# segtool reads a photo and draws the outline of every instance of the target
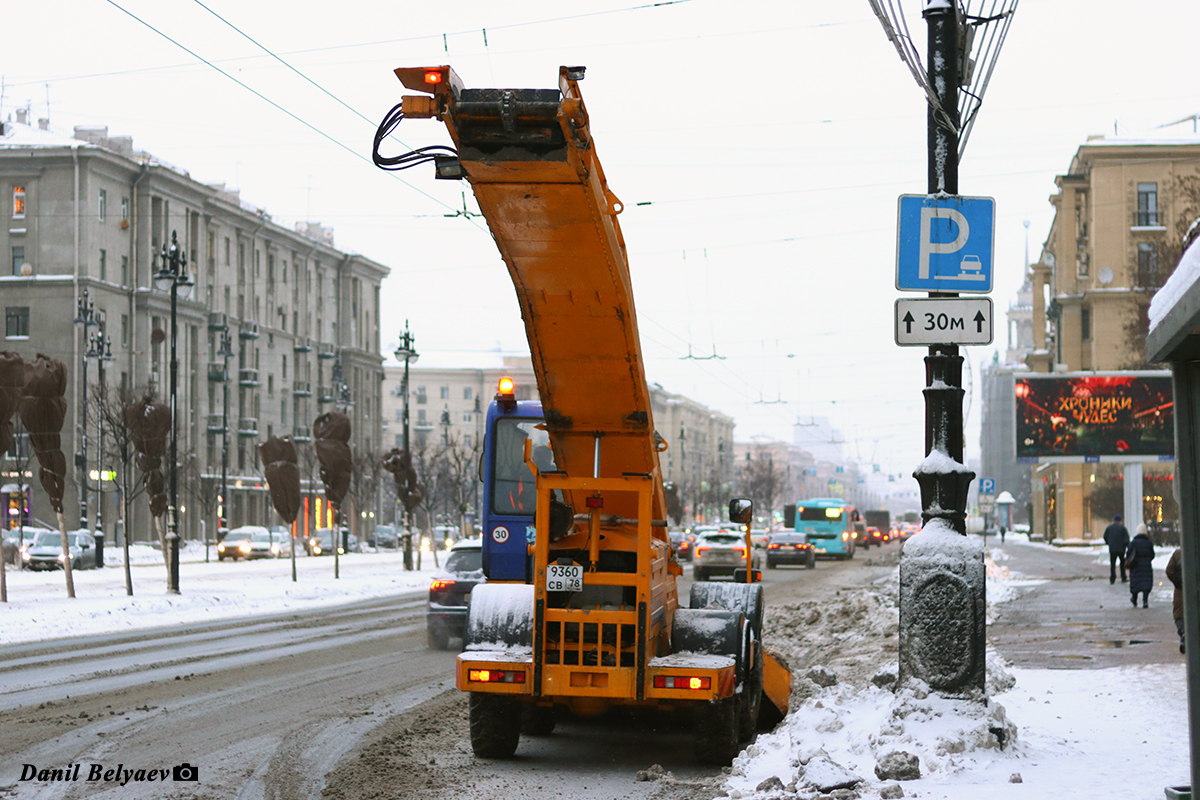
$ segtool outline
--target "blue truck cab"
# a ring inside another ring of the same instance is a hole
[[[529,580],[529,548],[535,537],[533,515],[536,505],[535,477],[524,462],[525,442],[531,440],[532,457],[543,471],[555,468],[540,401],[516,400],[512,379],[502,378],[495,399],[489,404],[486,415],[482,464],[483,492],[482,568],[489,581],[525,582]]]

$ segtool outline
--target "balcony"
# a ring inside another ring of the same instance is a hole
[[[306,426],[296,426],[294,427],[292,439],[296,442],[311,442],[313,437],[310,428]]]
[[[239,382],[242,387],[256,387],[260,385],[259,380],[258,370],[253,368],[244,368],[239,370]]]
[[[226,432],[223,414],[217,413],[208,415],[207,428],[209,434],[222,434]]]
[[[243,340],[257,340],[260,336],[259,327],[257,323],[245,322],[240,325],[239,338]]]
[[[310,382],[296,380],[294,383],[292,392],[294,397],[310,397],[312,394]]]
[[[228,378],[224,361],[208,361],[208,380],[211,382],[224,382]]]
[[[208,322],[208,329],[211,331],[224,331],[228,330],[228,319],[225,313],[210,312]]]
[[[329,386],[320,386],[317,391],[317,395],[318,403],[324,404],[335,402],[336,398],[334,389]]]
[[[238,435],[244,437],[254,437],[258,435],[258,422],[257,418],[246,418],[244,417],[239,420],[238,431]]]
[[[317,354],[319,359],[333,359],[337,357],[336,349],[333,344],[327,343],[321,343],[317,345]]]
[[[305,353],[310,352],[313,348],[311,339],[307,337],[300,338],[297,338],[294,343],[293,349],[295,353]]]

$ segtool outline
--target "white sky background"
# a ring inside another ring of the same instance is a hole
[[[193,0],[119,0],[119,4],[325,134],[325,138],[102,0],[68,0],[8,7],[0,34],[3,118],[30,102],[34,118],[49,115],[54,130],[97,124],[207,182],[224,182],[286,226],[304,218],[334,226],[337,247],[363,253],[393,269],[384,287],[384,352],[390,353],[408,317],[424,366],[459,366],[528,351],[511,283],[482,219],[443,218],[463,205],[476,212],[467,183],[434,182],[430,166],[388,175],[369,163],[374,127],[403,92],[392,68],[450,63],[469,87],[554,88],[561,63],[589,66],[582,88],[610,186],[627,208],[620,218],[629,251],[648,379],[736,417],[739,441],[761,434],[790,441],[795,420],[827,415],[847,438],[846,455],[881,464],[884,472],[909,474],[923,455],[923,348],[898,348],[893,341],[896,197],[926,189],[926,105],[865,0],[832,3],[693,0],[657,7],[620,0],[568,5],[548,2],[336,3],[211,0],[209,6],[339,99],[344,106],[268,56]],[[1003,315],[1020,285],[1028,219],[1030,254],[1035,259],[1052,221],[1053,181],[1089,134],[1134,134],[1200,111],[1191,40],[1200,15],[1195,0],[1163,0],[1150,5],[1026,1],[1020,4],[961,166],[960,193],[996,197],[996,348],[964,348],[976,373],[968,423],[968,457],[978,456],[978,367],[1006,345]],[[450,143],[443,126],[432,120],[409,120],[396,133],[409,146]],[[901,0],[922,54],[925,28],[917,0]],[[686,360],[716,353],[724,360]]]

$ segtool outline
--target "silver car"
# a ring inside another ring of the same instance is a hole
[[[704,534],[695,541],[693,559],[693,576],[696,581],[704,581],[715,575],[732,577],[736,569],[746,568],[746,540],[744,535],[739,535],[733,532],[717,532]],[[752,564],[755,569],[761,568],[761,555],[756,551],[752,556]]]
[[[21,550],[22,567],[33,570],[46,569],[62,569],[65,561],[63,553],[61,533],[52,531],[41,531]],[[95,542],[92,536],[84,531],[67,533],[72,570],[96,568]]]

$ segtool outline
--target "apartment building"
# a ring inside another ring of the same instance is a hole
[[[1147,369],[1145,338],[1148,330],[1147,309],[1154,292],[1164,284],[1180,255],[1182,234],[1200,213],[1200,137],[1189,126],[1170,126],[1145,139],[1092,137],[1076,151],[1067,173],[1055,177],[1057,191],[1050,199],[1056,214],[1039,260],[1031,266],[1032,348],[1024,360],[1030,370],[1039,373]],[[1032,523],[1034,533],[1061,540],[1098,538],[1119,503],[1129,471],[1109,463],[1030,464]],[[1146,463],[1142,494],[1145,518],[1152,523],[1175,514],[1169,485],[1174,473],[1173,463]]]
[[[187,171],[134,148],[129,136],[110,136],[106,128],[75,128],[73,137],[54,132],[45,118],[34,125],[21,113],[0,132],[0,246],[7,263],[0,273],[6,328],[2,347],[30,358],[41,352],[64,361],[69,377],[63,447],[68,459],[67,518],[73,522],[75,507],[94,529],[98,514],[112,543],[119,510],[115,484],[98,479],[116,466],[98,459],[96,420],[90,411],[84,425],[83,402],[99,375],[94,359],[85,385],[82,377],[90,339],[100,331],[111,340],[112,360],[105,363],[107,384],[170,402],[171,294],[155,289],[154,275],[162,266],[160,253],[174,242],[187,260],[187,273],[195,284],[190,296],[177,295],[177,430],[180,461],[194,479],[180,488],[180,530],[186,538],[199,538],[202,519],[212,533],[217,513],[207,513],[196,487],[219,488],[223,465],[229,492],[223,515],[228,525],[275,524],[255,446],[267,436],[293,434],[302,452],[302,471],[311,492],[320,491],[310,447],[312,420],[337,404],[351,415],[354,453],[374,453],[381,445],[380,285],[389,268],[368,258],[335,249],[332,230],[311,222],[288,228],[229,188],[194,181]],[[126,527],[136,542],[153,538],[143,497]],[[34,517],[54,520],[35,479],[31,496]],[[95,325],[76,323],[78,306],[85,294]],[[94,473],[86,500],[79,497],[85,474]]]

